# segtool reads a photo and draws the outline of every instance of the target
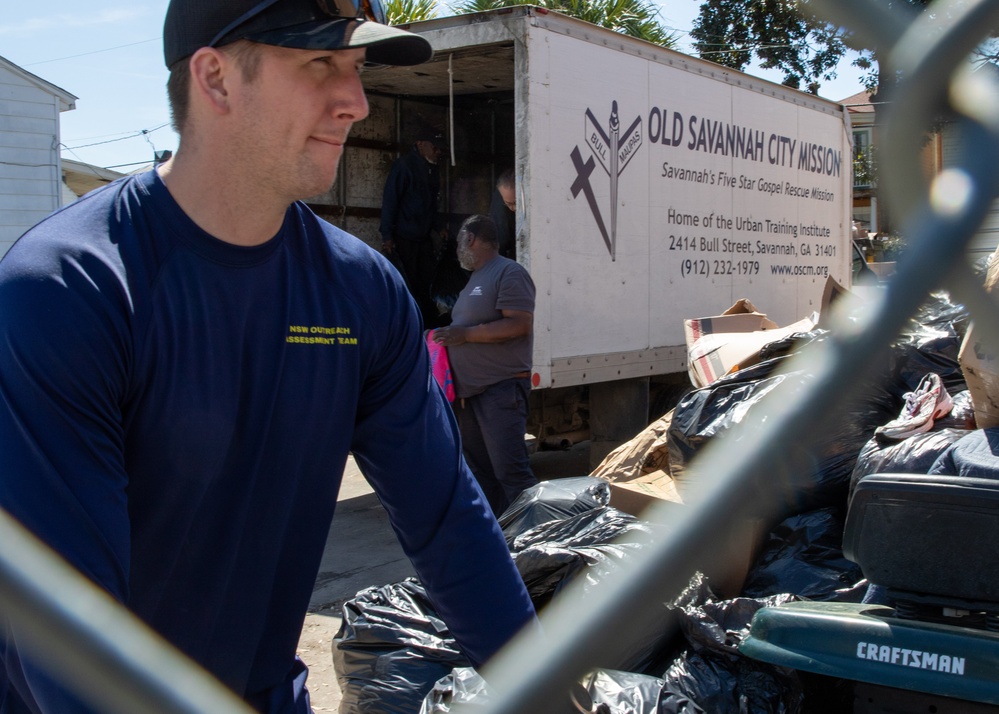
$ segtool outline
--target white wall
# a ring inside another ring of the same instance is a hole
[[[59,120],[60,100],[56,95],[0,63],[0,257],[4,254],[13,242],[25,231],[60,205],[61,187],[61,173],[59,163]]]

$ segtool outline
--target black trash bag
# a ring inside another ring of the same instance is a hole
[[[581,681],[592,702],[591,711],[600,711],[609,714],[703,714],[704,710],[692,702],[684,695],[664,689],[665,683],[661,678],[619,670],[598,669],[585,676]]]
[[[936,459],[956,441],[966,435],[969,431],[958,429],[935,429],[928,432],[917,434],[898,442],[884,444],[875,439],[871,439],[860,452],[852,474],[850,488],[851,494],[855,490],[857,482],[866,475],[878,473],[898,473],[927,474]]]
[[[608,714],[706,714],[684,696],[664,689],[664,681],[656,677],[617,670],[597,669],[582,678],[580,686],[585,692],[584,698],[590,700],[582,703],[590,709]],[[477,672],[470,668],[456,668],[452,673],[439,680],[423,701],[419,714],[446,714],[460,707],[462,711],[487,710],[495,701],[496,695]],[[578,714],[578,709],[571,704],[571,696],[567,694],[566,705],[549,714]]]
[[[601,507],[558,521],[551,521],[526,532],[515,540],[512,547],[513,558],[536,608],[541,610],[571,582],[579,581],[584,593],[591,591],[617,572],[623,563],[637,552],[668,532],[667,527],[640,521],[630,515],[609,507]],[[598,666],[609,666],[642,674],[653,667],[658,671],[676,633],[675,616],[666,602],[661,602],[652,610],[643,612],[646,622],[640,637],[631,642],[623,661],[594,662]]]
[[[826,422],[816,450],[816,464],[812,473],[812,497],[799,500],[805,511],[826,507],[845,508],[848,502],[850,480],[860,451],[873,435],[876,428],[897,416],[894,401],[888,393],[871,385],[860,397],[848,401],[831,422]]]
[[[703,654],[711,652],[731,656],[742,656],[737,647],[748,635],[751,621],[756,612],[765,607],[776,607],[800,599],[789,592],[758,598],[742,597],[719,601],[713,598],[695,605],[689,605],[681,609],[679,616],[679,623],[685,638],[696,653]]]
[[[992,259],[992,254],[987,254],[973,260],[970,265],[973,275],[981,279],[981,282],[984,282],[987,275],[989,265]]]
[[[762,399],[787,379],[789,375],[772,375],[774,369],[784,358],[775,358],[725,376],[707,387],[691,391],[675,407],[667,432],[667,448],[670,473],[681,496],[688,502],[696,498],[697,484],[688,471],[690,465],[702,448],[716,438],[732,438],[732,433],[739,434],[738,427]],[[764,503],[792,497],[794,488],[792,476],[810,471],[811,464],[806,455],[799,450],[794,454],[789,450],[784,470],[768,475],[767,481],[753,484],[753,490]],[[741,440],[745,436],[740,434],[736,438]],[[787,507],[782,501],[780,508]]]
[[[842,509],[826,508],[793,516],[783,521],[768,534],[760,554],[748,574],[742,593],[746,597],[756,598],[787,593],[814,600],[827,601],[841,600],[857,602],[863,592],[851,587],[863,579],[860,567],[844,557],[842,550],[844,518]]]
[[[805,346],[828,335],[828,330],[817,328],[806,332],[796,332],[766,344],[760,349],[759,362],[766,362],[775,358],[789,356]]]
[[[811,498],[807,493],[797,501],[797,508],[786,515],[827,507],[845,507],[848,501],[850,477],[861,449],[873,435],[875,430],[898,415],[903,402],[896,389],[892,387],[892,373],[889,364],[883,364],[858,377],[859,383],[858,394],[838,405],[835,415],[823,424],[820,438],[813,451],[814,469],[810,477]],[[830,332],[815,330],[820,333],[810,344],[817,344],[830,337]]]
[[[970,313],[964,305],[954,301],[948,291],[940,290],[931,293],[917,309],[913,316],[909,321],[905,332],[914,335],[926,335],[928,330],[951,334],[964,338],[970,319]]]
[[[494,695],[485,681],[473,667],[458,667],[437,681],[425,697],[419,710],[419,714],[444,714],[452,711],[454,707],[460,706],[462,711],[480,709],[484,710],[490,708]]]
[[[948,414],[934,421],[933,430],[954,429],[969,431],[977,429],[975,413],[970,391],[966,389],[950,395],[954,405]]]
[[[339,714],[410,714],[418,709],[424,697],[437,680],[449,673],[454,667],[468,666],[469,662],[432,606],[422,585],[413,577],[398,583],[365,589],[344,604],[342,625],[333,642],[333,663],[342,694]]]
[[[863,378],[862,396],[853,400],[839,417],[826,431],[817,450],[816,470],[812,475],[815,483],[834,486],[846,475],[848,482],[847,498],[853,487],[859,454],[866,448],[874,429],[897,417],[904,405],[905,393],[915,390],[925,375],[931,371],[938,374],[954,400],[954,407],[949,415],[937,421],[934,430],[949,428],[974,428],[973,409],[957,356],[968,325],[969,313],[963,305],[953,302],[947,292],[937,292],[930,295],[918,309],[899,338],[892,344],[888,365]],[[799,503],[799,511],[844,504],[836,498],[806,500]],[[816,329],[809,344],[823,340],[827,333]],[[832,490],[827,493],[834,497],[838,491]]]
[[[542,481],[523,491],[498,519],[509,544],[525,531],[552,520],[559,520],[610,504],[610,485],[605,479],[586,476]]]
[[[731,657],[715,654],[699,654],[689,650],[676,659],[664,675],[665,688],[692,701],[704,711],[713,714],[797,714],[802,711],[804,696],[802,687],[796,673],[742,657]]]
[[[723,377],[707,387],[692,391],[681,400],[675,408],[667,433],[670,473],[677,482],[677,487],[683,489],[689,465],[700,450],[715,437],[727,436],[731,429],[742,422],[755,405],[790,376],[771,374],[774,364],[783,360],[779,359],[762,363]]]
[[[741,654],[737,646],[748,636],[750,623],[755,612],[764,607],[780,605],[798,599],[787,593],[758,599],[742,598],[718,600],[708,585],[706,578],[698,573],[691,580],[686,589],[675,601],[676,612],[687,647],[669,665],[664,674],[664,692],[671,692],[675,698],[685,698],[709,714],[740,714],[754,712],[797,712],[801,710],[803,691],[798,675],[792,670],[752,660]]]
[[[539,545],[574,547],[608,544],[615,540],[629,542],[650,543],[657,528],[652,524],[638,519],[634,516],[609,506],[601,506],[564,518],[543,523],[526,531],[514,539],[511,550],[515,555],[529,547]]]
[[[709,579],[702,572],[696,572],[691,578],[684,590],[673,600],[670,607],[681,609],[697,607],[707,602],[719,599],[710,586]]]
[[[892,385],[896,396],[901,400],[905,393],[915,390],[924,376],[931,372],[938,374],[948,392],[953,395],[967,388],[957,357],[970,320],[970,313],[962,304],[953,302],[948,292],[940,291],[931,294],[910,320],[900,337],[893,342],[891,347]]]
[[[845,404],[820,432],[816,443],[808,448],[801,444],[782,444],[785,453],[780,467],[761,477],[752,487],[760,502],[774,511],[778,519],[793,514],[828,506],[845,506],[849,488],[849,481],[858,454],[876,428],[898,415],[898,401],[888,392],[873,385],[862,396]],[[807,388],[813,376],[802,371],[771,374],[773,359],[726,376],[707,387],[692,392],[676,406],[667,435],[670,469],[681,495],[687,496],[697,485],[689,480],[688,467],[704,445],[717,438],[757,438],[755,434],[742,434],[736,429],[771,392],[785,381],[790,381],[798,389]]]
[[[652,541],[652,525],[638,521],[635,517],[605,505],[567,518],[541,524],[517,537],[511,547],[514,561],[537,608],[542,606],[574,577],[586,568],[597,566],[607,561],[611,564],[623,560],[627,552]],[[620,537],[620,542],[611,543]]]

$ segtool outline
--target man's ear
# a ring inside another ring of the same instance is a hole
[[[196,51],[190,60],[191,90],[193,94],[201,98],[215,113],[222,114],[228,113],[230,106],[230,95],[226,84],[232,72],[237,70],[231,59],[217,48],[205,47]]]

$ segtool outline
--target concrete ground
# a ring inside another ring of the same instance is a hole
[[[351,458],[345,470],[336,512],[299,644],[299,655],[309,667],[308,685],[314,712],[337,712],[341,697],[332,662],[332,642],[340,626],[340,606],[365,587],[390,584],[414,574],[412,567],[400,548],[391,529],[385,512]],[[540,480],[589,474],[588,442],[582,442],[565,451],[539,451],[531,456],[532,467]]]

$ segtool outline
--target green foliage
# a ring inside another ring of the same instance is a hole
[[[701,6],[700,13],[691,32],[696,52],[701,57],[738,70],[746,69],[755,56],[763,68],[778,69],[784,73],[783,85],[815,93],[819,91],[820,81],[834,79],[836,65],[845,52],[847,33],[807,13],[807,5],[802,8],[792,0],[706,0]]]
[[[532,4],[527,0],[509,0],[505,2],[498,0],[461,0],[460,2],[452,3],[452,7],[456,15],[476,13],[497,9],[503,7],[509,7],[524,4]]]
[[[779,70],[784,74],[783,84],[817,94],[822,82],[834,79],[836,65],[850,47],[859,53],[853,64],[864,71],[863,84],[871,92],[892,83],[894,79],[881,76],[879,54],[890,49],[879,47],[860,47],[855,35],[846,29],[835,26],[816,16],[808,0],[704,0],[691,34],[696,52],[701,57],[734,69],[745,70],[755,57],[763,68]],[[924,9],[931,0],[887,0],[887,4],[896,3]]]
[[[461,0],[452,6],[457,15],[528,4],[559,12],[630,36],[639,38],[669,48],[676,47],[677,35],[665,29],[658,20],[659,8],[649,0]]]
[[[431,19],[437,16],[437,0],[388,0],[386,7],[387,18],[390,25],[401,25]]]

